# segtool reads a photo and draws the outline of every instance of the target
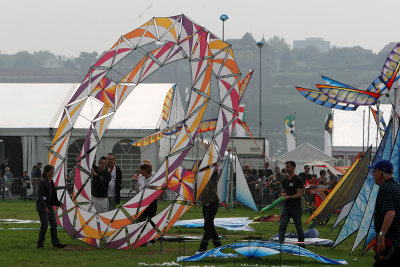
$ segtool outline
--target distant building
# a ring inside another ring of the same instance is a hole
[[[47,69],[59,69],[63,67],[61,61],[61,57],[57,58],[56,56],[52,55],[42,64],[42,68]]]
[[[329,51],[330,49],[330,42],[328,41],[326,41],[322,38],[317,38],[313,37],[311,38],[307,38],[304,40],[294,40],[293,43],[293,49],[304,49],[308,46],[310,46],[318,48],[321,53],[325,53]]]
[[[255,57],[255,52],[257,52],[258,51],[257,42],[249,32],[246,32],[241,39],[227,39],[226,41],[230,44],[231,44],[233,49],[234,49],[235,56],[239,57],[240,58],[245,58],[252,61]]]

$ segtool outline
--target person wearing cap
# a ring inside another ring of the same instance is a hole
[[[108,186],[108,192],[109,210],[111,210],[115,209],[117,204],[120,204],[120,190],[122,189],[121,185],[122,179],[122,173],[121,169],[117,166],[115,164],[115,155],[112,153],[108,153],[107,156],[107,167],[108,173],[109,171],[111,175],[111,179]]]
[[[374,183],[379,186],[378,196],[377,194],[374,216],[374,225],[376,233],[378,233],[377,238],[377,243],[375,259],[376,259],[374,266],[398,266],[398,261],[400,258],[400,185],[394,180],[392,163],[388,160],[380,160],[375,164],[368,167],[373,170]],[[385,244],[389,240],[394,249]],[[391,250],[391,253],[387,253]]]

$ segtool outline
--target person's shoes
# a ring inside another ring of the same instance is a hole
[[[44,249],[44,245],[37,245],[37,249]]]
[[[61,243],[57,244],[54,244],[53,247],[60,248],[65,248],[66,246],[66,244],[62,244]]]

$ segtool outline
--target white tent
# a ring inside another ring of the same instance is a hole
[[[0,124],[0,129],[3,130],[10,128],[24,129],[29,128],[53,128],[58,126],[58,122],[64,107],[70,97],[78,88],[80,84],[64,83],[0,83],[0,98],[3,100],[0,106],[0,114],[3,114]],[[163,105],[166,94],[174,84],[165,84],[143,83],[138,85],[126,99],[118,110],[111,123],[109,129],[158,129],[162,113]],[[78,119],[74,127],[77,128],[88,128],[89,122],[84,118],[90,118],[97,112],[101,105],[94,100],[86,103],[81,113],[81,118]]]
[[[32,166],[38,162],[47,162],[48,148],[52,140],[65,105],[71,96],[78,88],[80,84],[64,83],[0,83],[0,97],[2,101],[0,108],[0,113],[3,117],[0,121],[0,161],[3,156],[8,156],[22,175],[22,170],[31,170]],[[112,151],[114,146],[121,140],[134,140],[152,133],[160,126],[164,101],[167,93],[174,84],[161,84],[143,83],[136,86],[130,95],[124,101],[113,118],[99,148],[98,153],[107,153]],[[80,130],[89,128],[89,123],[101,106],[95,99],[88,99],[74,127],[78,129],[74,133],[71,142],[84,136],[85,132]],[[140,150],[140,155],[152,161],[156,165],[158,161],[158,146],[153,145]],[[13,137],[22,148],[21,152],[5,155],[5,149],[17,151],[5,137]],[[134,158],[129,156],[131,161],[137,158],[137,153]],[[127,160],[123,162],[131,162]]]
[[[307,163],[316,161],[318,160],[330,163],[334,163],[338,160],[326,154],[322,151],[308,143],[303,143],[303,144],[288,152],[278,157],[276,160],[279,163],[283,163],[287,161],[293,161],[295,162],[303,165]]]
[[[372,145],[376,146],[377,133],[377,129],[375,121],[369,110],[369,106],[360,106],[354,111],[347,111],[334,109],[332,144],[333,147],[359,147]],[[384,119],[387,125],[389,122],[392,110],[392,105],[388,104],[382,104],[378,107],[381,113],[382,111]],[[380,141],[380,136],[378,133],[378,138]],[[373,109],[377,109],[374,105]],[[364,126],[364,132],[362,131]]]

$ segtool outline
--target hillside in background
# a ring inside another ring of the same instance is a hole
[[[391,43],[382,48],[380,52],[376,54],[359,46],[342,48],[332,47],[329,51],[322,53],[315,47],[309,46],[304,49],[291,49],[284,39],[275,37],[262,41],[266,44],[261,50],[262,124],[262,135],[270,140],[270,155],[274,157],[286,151],[286,144],[283,117],[296,112],[297,138],[298,145],[307,142],[321,149],[323,148],[323,132],[325,116],[330,110],[312,103],[301,96],[295,89],[295,85],[313,89],[315,83],[324,83],[319,75],[324,75],[351,85],[359,89],[365,90],[374,79],[379,75],[385,59],[396,43]],[[15,83],[80,82],[86,74],[89,68],[100,56],[95,52],[82,52],[78,58],[67,58],[55,55],[46,51],[32,53],[22,52],[12,55],[0,54],[0,83]],[[240,69],[245,76],[251,68],[255,71],[244,98],[248,108],[247,117],[247,122],[254,135],[258,136],[259,115],[260,65],[260,50],[251,34],[247,33],[240,39],[227,40],[233,47],[236,59]],[[179,62],[163,67],[145,82],[176,82],[183,98],[185,94],[185,88],[190,86],[190,72],[187,62]],[[121,73],[127,70],[129,66],[121,66]],[[132,55],[132,63],[136,59]]]

